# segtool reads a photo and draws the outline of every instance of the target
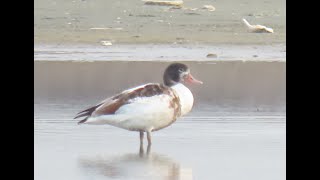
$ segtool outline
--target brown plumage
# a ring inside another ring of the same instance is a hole
[[[74,119],[76,119],[80,117],[85,117],[84,119],[78,122],[78,124],[84,123],[91,116],[97,116],[101,115],[114,114],[121,106],[125,104],[129,104],[132,99],[139,97],[149,97],[163,94],[172,95],[173,99],[170,104],[170,108],[174,108],[174,118],[177,118],[180,114],[180,104],[179,98],[170,87],[166,86],[162,84],[148,84],[144,86],[136,89],[132,91],[124,91],[121,93],[105,100],[97,105],[94,106],[80,112],[77,115]]]

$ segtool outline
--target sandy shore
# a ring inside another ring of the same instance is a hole
[[[66,1],[60,0],[53,1],[45,0],[36,0],[34,9],[35,11],[34,38],[36,44],[44,43],[49,44],[76,44],[80,43],[91,44],[100,44],[100,41],[109,40],[116,44],[123,44],[160,43],[170,44],[174,43],[179,44],[259,44],[284,44],[286,36],[286,20],[285,0],[235,0],[215,1],[203,0],[199,1],[189,0],[184,0],[183,8],[179,9],[173,9],[167,6],[155,6],[145,5],[141,0],[125,0],[121,1],[107,0],[97,0],[93,1],[83,0]],[[271,34],[261,34],[249,33],[240,19],[245,18],[252,24],[260,24],[265,25],[274,29],[275,33]],[[201,9],[205,5],[213,5],[216,10],[212,11]]]

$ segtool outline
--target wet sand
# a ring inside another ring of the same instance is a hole
[[[35,11],[34,38],[36,44],[46,43],[47,44],[76,44],[80,43],[91,44],[99,44],[103,40],[109,40],[116,44],[138,44],[153,43],[157,44],[161,43],[168,44],[176,43],[181,44],[202,44],[206,43],[213,44],[281,44],[285,43],[286,33],[286,4],[284,0],[231,0],[217,1],[203,0],[199,1],[189,0],[184,0],[184,4],[182,9],[169,9],[172,7],[162,6],[155,6],[145,5],[141,0],[125,0],[121,1],[107,0],[97,0],[93,1],[83,0],[66,1],[60,0],[51,1],[47,0],[36,0],[34,9]],[[276,33],[270,34],[260,34],[248,33],[246,28],[240,19],[245,18],[252,24],[261,24],[273,28]],[[212,5],[217,9],[213,12],[202,9],[203,5]],[[199,8],[193,12],[187,8]]]

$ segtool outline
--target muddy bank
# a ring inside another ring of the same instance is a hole
[[[126,61],[118,62],[63,62],[53,61],[49,62],[43,61],[35,61],[34,67],[35,67],[34,77],[35,83],[34,89],[35,97],[35,101],[44,101],[70,99],[76,99],[87,100],[88,103],[95,103],[107,97],[130,87],[150,82],[162,82],[162,72],[170,62],[130,62]],[[200,86],[192,86],[189,88],[193,91],[197,105],[208,104],[218,106],[251,107],[270,106],[281,109],[285,108],[286,94],[286,66],[285,62],[244,62],[234,61],[224,62],[184,62],[191,67],[193,75],[205,83]]]

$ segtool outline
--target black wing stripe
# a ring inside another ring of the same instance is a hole
[[[92,112],[94,112],[97,108],[103,104],[104,103],[101,103],[97,105],[89,108],[78,113],[77,114],[77,115],[74,119],[85,116],[88,116],[92,114]]]

